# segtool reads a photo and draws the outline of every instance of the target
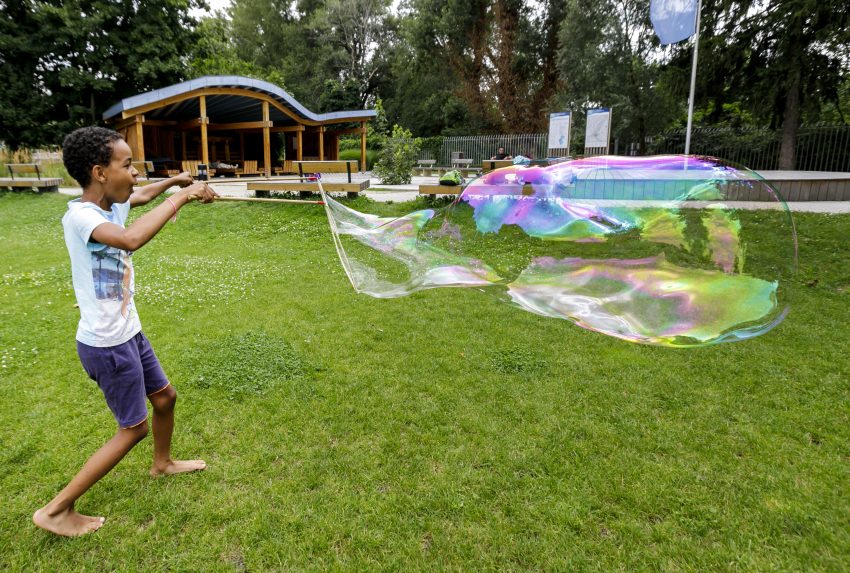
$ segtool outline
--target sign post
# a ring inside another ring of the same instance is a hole
[[[611,108],[597,108],[587,110],[587,117],[585,141],[585,156],[600,155],[608,154],[609,149],[611,125]]]
[[[548,141],[548,154],[551,156],[555,155],[562,156],[562,155],[569,156],[570,152],[571,112],[550,113]]]

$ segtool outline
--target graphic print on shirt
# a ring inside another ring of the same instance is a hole
[[[100,301],[122,301],[121,314],[125,319],[128,315],[127,308],[131,298],[131,289],[132,267],[128,253],[116,248],[108,247],[101,250],[92,252],[92,276],[96,298]]]

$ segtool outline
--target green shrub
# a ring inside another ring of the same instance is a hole
[[[413,138],[410,131],[395,125],[391,137],[387,139],[382,156],[374,167],[374,172],[381,180],[383,184],[393,185],[411,183],[411,173],[421,146],[421,140]]]
[[[361,156],[359,142],[357,148],[355,149],[340,150],[339,157],[340,160],[360,160]],[[366,149],[366,170],[371,170],[380,156],[380,152],[370,149]],[[363,169],[362,165],[360,169]]]
[[[339,147],[341,153],[343,151],[356,150],[359,152],[360,148],[360,137],[352,135],[345,135],[339,137]]]

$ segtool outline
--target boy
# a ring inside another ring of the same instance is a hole
[[[193,200],[209,204],[217,195],[203,182],[194,183],[188,172],[134,191],[138,173],[133,167],[130,147],[116,131],[98,127],[85,127],[68,134],[63,144],[64,165],[83,188],[82,197],[69,202],[63,221],[65,239],[71,260],[73,284],[81,316],[76,336],[79,357],[88,375],[97,382],[119,426],[116,435],[90,457],[79,472],[55,498],[33,515],[35,525],[59,535],[78,536],[95,531],[103,525],[105,518],[86,516],[75,512],[74,502],[119,462],[148,432],[146,396],[153,406],[154,461],[150,472],[154,477],[204,469],[206,465],[203,460],[177,461],[170,458],[170,448],[176,392],[170,384],[141,328],[133,301],[134,285],[131,254],[150,240],[183,205]],[[130,208],[148,203],[174,184],[184,187],[125,229],[124,225]]]

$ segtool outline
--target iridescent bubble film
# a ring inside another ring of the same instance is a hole
[[[581,327],[634,342],[678,347],[699,346],[754,337],[774,328],[788,312],[787,282],[796,267],[796,235],[788,207],[757,173],[713,158],[685,156],[633,157],[599,157],[527,166],[511,166],[488,173],[469,183],[451,205],[391,218],[359,213],[325,196],[326,208],[342,263],[356,291],[380,298],[403,296],[421,289],[440,287],[475,287],[495,294],[511,304],[543,316],[569,320]]]

